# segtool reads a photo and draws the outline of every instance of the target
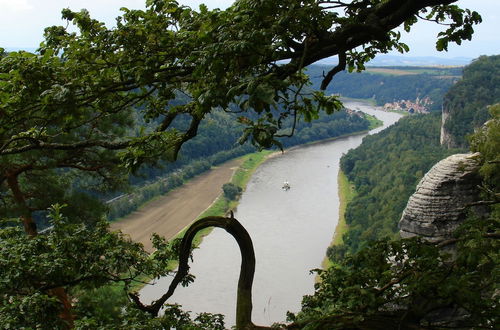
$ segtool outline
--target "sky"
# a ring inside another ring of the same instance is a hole
[[[24,49],[34,50],[42,40],[44,27],[55,25],[65,25],[60,16],[61,8],[69,8],[73,10],[88,9],[92,17],[105,22],[110,28],[115,22],[114,18],[120,14],[119,8],[124,7],[135,9],[144,8],[145,0],[0,0],[0,46],[9,50]],[[475,28],[475,33],[472,41],[464,41],[461,46],[450,45],[448,52],[436,52],[435,47],[435,38],[440,29],[437,25],[428,22],[419,22],[408,36],[404,34],[402,38],[410,47],[409,56],[432,56],[448,58],[459,57],[476,58],[481,55],[491,55],[500,54],[500,0],[460,0],[456,3],[463,7],[478,11],[483,17],[483,23]],[[234,0],[178,0],[179,3],[195,8],[201,3],[205,3],[210,8],[227,8]]]

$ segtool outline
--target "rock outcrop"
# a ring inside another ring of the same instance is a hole
[[[447,107],[443,107],[442,112],[442,119],[440,137],[440,144],[446,148],[449,149],[453,148],[458,147],[458,145],[455,140],[451,133],[446,129],[446,125],[445,124],[450,116],[450,109]]]
[[[423,178],[418,185],[415,192],[410,198],[399,222],[400,234],[403,238],[420,236],[429,241],[435,242],[450,238],[453,232],[466,217],[467,205],[479,199],[479,191],[477,187],[480,182],[480,178],[478,174],[479,163],[477,159],[479,154],[455,154],[437,163]]]

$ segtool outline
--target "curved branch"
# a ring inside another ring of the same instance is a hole
[[[178,271],[167,291],[162,297],[155,301],[150,305],[146,306],[140,302],[139,297],[135,294],[130,294],[130,296],[140,309],[148,312],[156,317],[164,303],[171,297],[179,283],[188,275],[189,267],[188,262],[191,252],[192,242],[194,238],[199,231],[209,227],[216,227],[224,229],[235,238],[240,248],[242,259],[238,284],[236,314],[236,329],[257,329],[266,327],[258,327],[254,326],[251,320],[252,306],[252,299],[251,292],[255,269],[255,257],[252,240],[245,228],[235,219],[232,213],[230,218],[213,216],[203,218],[195,222],[189,227],[184,236],[181,243],[179,255],[179,266]]]

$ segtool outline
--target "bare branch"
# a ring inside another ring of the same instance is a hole
[[[328,85],[331,81],[335,74],[344,70],[346,66],[346,57],[345,50],[344,52],[340,52],[338,56],[339,60],[339,61],[338,65],[328,72],[326,76],[324,78],[321,84],[320,88],[321,90],[325,90]]]

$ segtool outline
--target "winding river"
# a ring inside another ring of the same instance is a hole
[[[287,311],[298,312],[302,296],[313,293],[314,277],[309,271],[320,266],[337,224],[339,203],[337,181],[340,157],[350,149],[358,147],[366,133],[325,142],[294,148],[270,158],[256,170],[242,196],[235,216],[247,229],[253,240],[257,263],[253,291],[253,322],[262,326],[285,321]],[[169,303],[180,303],[186,311],[218,313],[224,314],[228,328],[235,322],[236,289],[241,259],[238,247],[233,238],[223,230],[215,229],[194,252],[191,273],[197,277],[188,288],[178,287],[173,297],[169,298]],[[365,103],[349,101],[344,103],[346,107],[374,115],[384,122],[384,126],[370,132],[375,133],[396,122],[401,115],[377,110]],[[171,277],[161,279],[154,285],[141,289],[141,298],[146,302],[156,299],[167,290]],[[280,189],[284,181],[288,181],[292,188],[287,191]]]

